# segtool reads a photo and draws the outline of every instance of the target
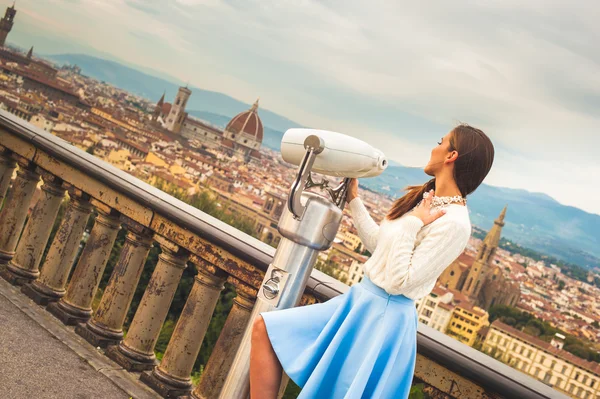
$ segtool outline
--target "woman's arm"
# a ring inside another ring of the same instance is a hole
[[[467,245],[470,234],[470,229],[452,219],[441,218],[436,226],[435,225],[415,248],[416,235],[424,223],[417,217],[408,214],[402,221],[403,225],[394,239],[387,258],[385,268],[385,281],[390,288],[387,292],[395,295],[427,283],[433,276],[437,276],[459,256]]]
[[[361,199],[358,197],[354,197],[348,204],[354,224],[358,231],[358,235],[366,249],[372,254],[375,250],[379,235],[379,225],[373,220]]]

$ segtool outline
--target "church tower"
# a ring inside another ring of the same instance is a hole
[[[500,241],[502,227],[505,225],[504,220],[507,208],[506,205],[500,215],[494,222],[494,224],[486,236],[474,262],[468,274],[461,292],[465,295],[477,301],[479,293],[486,278],[490,267],[490,262],[493,258]]]
[[[165,93],[164,92],[162,96],[160,99],[157,104],[156,104],[153,112],[152,119],[153,122],[157,122],[159,117],[161,114],[164,103],[165,95]]]
[[[16,10],[13,2],[13,6],[7,8],[4,17],[0,21],[0,46],[4,47],[6,39],[13,26],[14,22],[14,18],[16,14]]]
[[[166,123],[164,125],[165,128],[174,133],[179,133],[187,114],[185,111],[185,107],[188,100],[192,92],[186,87],[180,87],[178,93],[166,119]]]

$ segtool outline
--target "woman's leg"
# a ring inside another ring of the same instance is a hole
[[[252,331],[250,361],[250,399],[276,399],[280,387],[282,372],[282,367],[273,349],[267,333],[265,322],[260,314],[254,322]]]

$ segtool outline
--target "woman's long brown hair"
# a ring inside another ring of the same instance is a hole
[[[449,151],[457,150],[458,156],[454,163],[454,179],[463,197],[465,197],[471,193],[479,186],[491,169],[494,157],[494,148],[492,142],[482,131],[467,124],[460,124],[452,130],[449,142]],[[386,217],[389,221],[396,219],[408,212],[420,202],[424,193],[435,188],[435,177],[422,185],[407,186],[404,190],[408,193],[395,201]]]

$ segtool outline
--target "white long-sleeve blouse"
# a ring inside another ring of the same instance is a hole
[[[471,224],[467,206],[456,204],[450,204],[446,206],[447,213],[425,226],[421,219],[408,212],[399,218],[391,221],[384,218],[380,226],[373,220],[361,199],[356,196],[348,205],[359,236],[364,246],[372,255],[363,265],[365,275],[374,283],[392,295],[402,294],[414,300],[424,297],[432,291],[439,276],[463,251],[471,234]]]

